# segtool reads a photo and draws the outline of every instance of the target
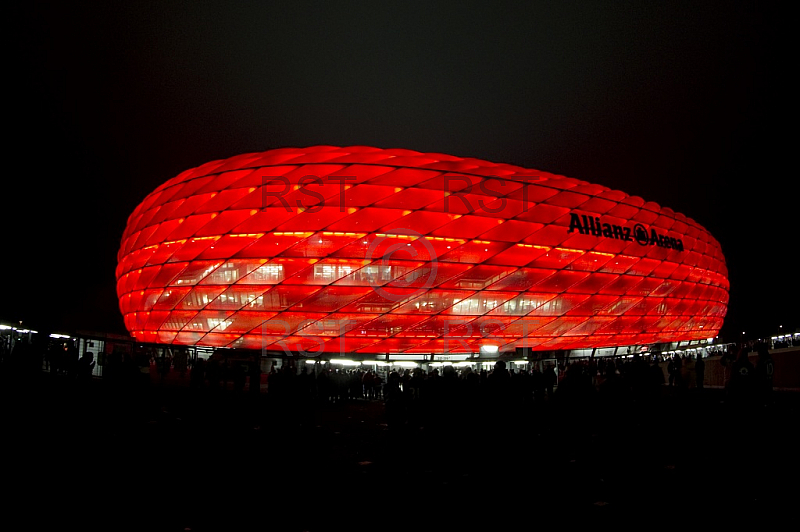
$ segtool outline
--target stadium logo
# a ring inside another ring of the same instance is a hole
[[[590,234],[594,236],[617,239],[627,241],[635,241],[640,245],[653,245],[670,249],[674,249],[683,252],[684,248],[682,240],[658,233],[654,227],[648,231],[643,224],[637,223],[633,228],[601,222],[599,217],[594,217],[570,213],[570,224],[567,232],[572,233],[576,231],[583,235]]]

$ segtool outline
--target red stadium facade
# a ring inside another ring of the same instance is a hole
[[[692,219],[637,197],[572,178],[488,161],[396,149],[320,146],[300,149],[288,148],[241,155],[185,171],[157,188],[130,215],[118,256],[117,291],[126,326],[137,342],[254,349],[300,354],[478,353],[484,347],[501,353],[527,347],[534,351],[646,345],[713,338],[722,326],[730,293],[726,266],[718,241]]]

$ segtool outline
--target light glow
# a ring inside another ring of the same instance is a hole
[[[309,352],[396,355],[510,352],[522,347],[535,351],[699,341],[718,335],[726,314],[729,295],[728,271],[718,242],[691,218],[619,191],[554,174],[505,164],[402,150],[355,147],[313,146],[246,154],[190,169],[160,186],[134,209],[122,236],[116,273],[118,299],[126,327],[138,341],[198,346]],[[236,177],[241,170],[265,176],[263,186],[283,180],[292,197],[287,210],[275,196],[253,200],[257,183]],[[491,212],[481,207],[499,200],[479,187],[481,179],[493,179],[492,187],[513,183],[516,192],[502,197],[503,210]],[[322,187],[332,184],[337,195],[314,204]],[[339,175],[357,176],[340,194]],[[467,195],[464,183],[474,183]]]

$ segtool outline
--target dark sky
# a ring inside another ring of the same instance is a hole
[[[116,254],[129,212],[154,188],[184,170],[214,160],[253,151],[324,144],[401,148],[480,158],[569,176],[637,195],[695,219],[722,243],[731,281],[731,302],[722,335],[730,340],[800,327],[797,305],[797,180],[790,157],[794,126],[789,119],[786,33],[778,30],[785,15],[777,2],[706,1],[462,2],[402,2],[392,6],[377,2],[166,1],[154,2],[26,2],[6,12],[12,40],[7,73],[7,154],[1,213],[4,231],[3,284],[0,319],[43,329],[82,329],[125,333],[115,294]]]

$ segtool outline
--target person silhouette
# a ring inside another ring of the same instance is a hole
[[[740,347],[735,360],[731,367],[731,375],[728,387],[728,395],[734,406],[740,407],[749,406],[752,399],[753,389],[754,373],[755,369],[748,356],[748,349],[744,346]]]
[[[200,389],[204,387],[205,379],[205,359],[198,357],[196,361],[193,364],[190,370],[190,387],[194,389]]]
[[[758,355],[757,361],[754,369],[755,387],[756,394],[760,405],[767,406],[772,405],[773,399],[774,361],[766,344],[761,342],[756,345],[756,351]]]
[[[94,354],[89,351],[85,351],[78,361],[75,376],[78,381],[85,382],[91,379],[93,370],[95,366]]]
[[[511,375],[507,370],[505,360],[496,361],[492,372],[487,377],[487,384],[490,401],[499,407],[508,405],[512,392],[512,386]]]
[[[402,378],[396,370],[393,370],[389,373],[386,385],[384,389],[384,398],[387,423],[389,428],[395,431],[403,427],[405,421],[404,402],[403,392],[401,388]]]
[[[488,424],[486,434],[500,434],[507,436],[509,430],[513,424],[516,412],[512,403],[513,396],[512,379],[511,375],[506,368],[506,363],[502,360],[497,360],[491,372],[487,375],[483,394],[485,402],[483,406],[486,414],[485,419]]]
[[[76,341],[70,341],[65,352],[65,356],[63,360],[63,367],[67,376],[74,378],[78,369],[78,365],[80,358]]]
[[[676,354],[673,359],[674,370],[674,387],[681,389],[685,388],[687,384],[685,380],[685,376],[683,370],[684,365],[684,361],[683,357]]]
[[[552,400],[554,393],[554,388],[557,383],[557,375],[554,368],[553,364],[546,364],[543,373],[543,379],[546,396],[548,400]]]
[[[702,353],[698,353],[696,362],[695,363],[695,371],[696,387],[698,391],[702,390],[704,386],[705,372],[705,362]]]

